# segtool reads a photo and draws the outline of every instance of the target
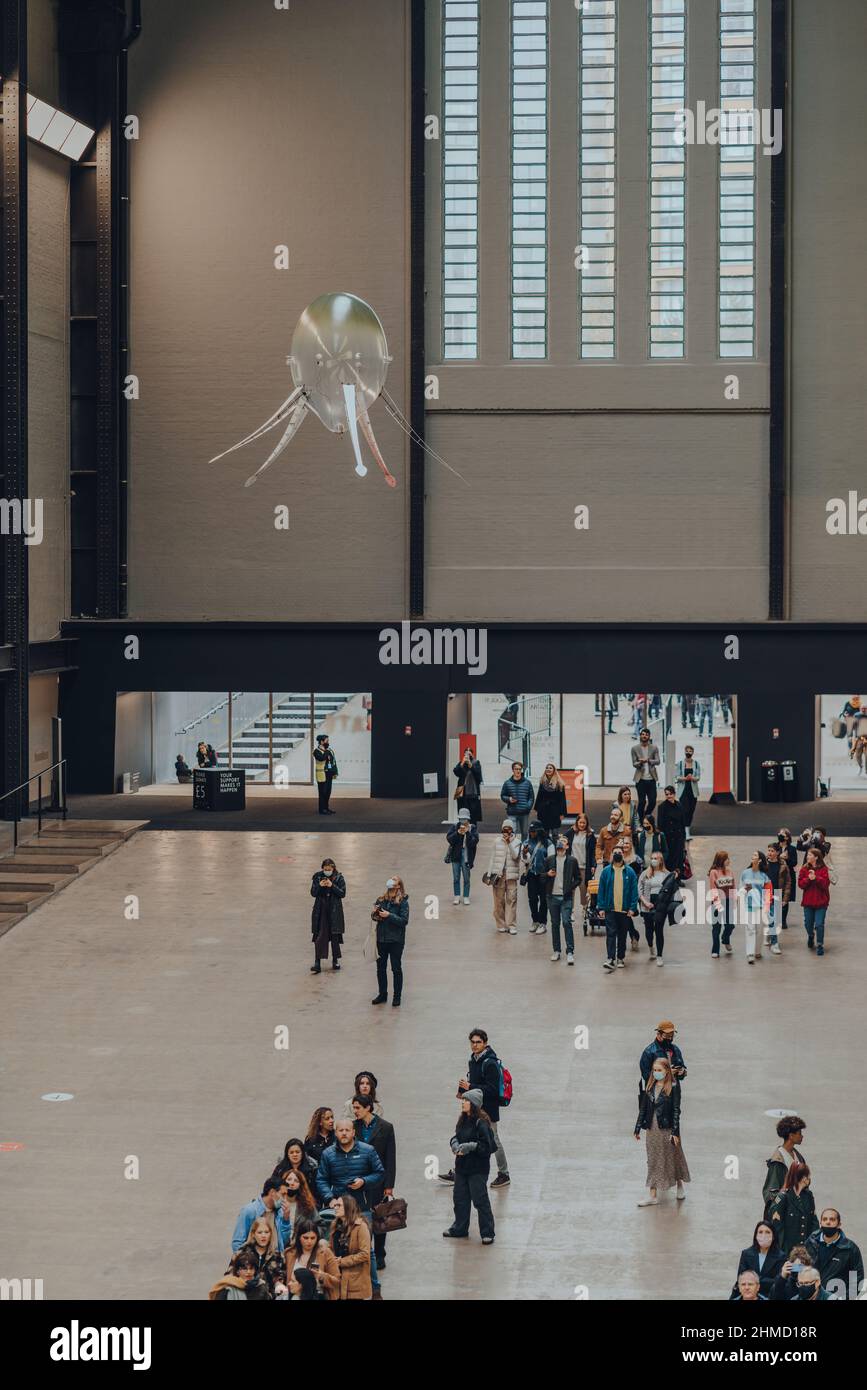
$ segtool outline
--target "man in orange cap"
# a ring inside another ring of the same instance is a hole
[[[657,1026],[654,1040],[642,1051],[639,1063],[641,1075],[642,1086],[646,1085],[654,1060],[659,1057],[665,1057],[670,1063],[673,1076],[681,1082],[686,1078],[687,1070],[681,1050],[673,1041],[677,1031],[674,1023],[669,1020],[663,1020]]]

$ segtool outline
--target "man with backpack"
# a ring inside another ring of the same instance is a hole
[[[489,1044],[488,1035],[483,1029],[473,1029],[469,1035],[471,1054],[468,1064],[468,1076],[458,1082],[458,1098],[462,1098],[465,1092],[472,1089],[482,1091],[482,1108],[488,1116],[497,1143],[496,1158],[498,1175],[490,1185],[493,1189],[511,1185],[506,1156],[498,1132],[500,1110],[510,1103],[512,1091],[511,1077]],[[443,1181],[454,1182],[454,1170],[450,1170],[446,1175],[440,1175]]]

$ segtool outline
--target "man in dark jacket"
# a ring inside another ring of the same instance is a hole
[[[320,734],[317,738],[313,755],[315,763],[315,780],[317,785],[320,815],[336,813],[329,806],[333,781],[337,774],[338,770],[335,756],[331,748],[328,735]]]
[[[482,1093],[481,1107],[489,1118],[497,1146],[495,1155],[499,1175],[490,1186],[501,1189],[511,1183],[506,1155],[498,1134],[498,1127],[500,1115],[500,1068],[497,1055],[489,1044],[487,1033],[482,1029],[473,1029],[469,1035],[471,1054],[468,1064],[468,1075],[458,1082],[458,1097],[462,1098],[469,1089],[476,1089]],[[440,1176],[442,1181],[454,1182],[454,1170],[450,1169],[448,1173]]]
[[[534,802],[534,791],[531,780],[524,776],[523,763],[514,762],[511,775],[502,785],[500,796],[508,814],[515,824],[522,839],[526,838],[528,832],[529,818]]]
[[[642,1084],[646,1085],[651,1071],[654,1059],[658,1057],[665,1057],[670,1063],[673,1076],[682,1083],[687,1075],[687,1070],[681,1050],[673,1041],[677,1030],[671,1020],[663,1020],[657,1026],[654,1040],[643,1050],[639,1062]]]
[[[335,1142],[322,1153],[315,1180],[316,1191],[322,1205],[333,1207],[338,1198],[348,1193],[358,1202],[362,1215],[372,1229],[370,1209],[381,1196],[385,1180],[385,1168],[373,1145],[357,1139],[352,1120],[341,1118],[335,1122]],[[371,1278],[375,1292],[379,1285],[375,1256],[371,1248]]]
[[[560,933],[561,923],[564,933],[568,965],[574,965],[574,938],[572,922],[574,895],[582,880],[581,871],[577,861],[571,852],[568,838],[564,831],[557,838],[555,858],[548,869],[546,885],[551,922],[552,944],[552,962],[560,961]]]
[[[657,823],[658,830],[665,835],[668,847],[667,868],[681,871],[683,867],[686,847],[686,823],[684,810],[676,796],[675,788],[668,785],[665,789],[665,800],[658,806]]]
[[[864,1266],[860,1249],[842,1230],[840,1213],[836,1209],[827,1208],[820,1214],[820,1229],[807,1238],[805,1245],[813,1265],[819,1272],[823,1290],[841,1300],[856,1300],[864,1277]]]
[[[391,1123],[374,1113],[371,1097],[357,1094],[352,1099],[352,1107],[355,1118],[354,1129],[357,1140],[373,1147],[379,1157],[384,1169],[383,1185],[379,1191],[370,1190],[369,1198],[371,1209],[385,1198],[393,1196],[396,1173],[396,1145],[394,1128]],[[385,1268],[386,1235],[374,1233],[373,1239],[376,1265],[378,1270]]]

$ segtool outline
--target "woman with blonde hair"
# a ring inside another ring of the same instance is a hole
[[[285,1276],[285,1257],[279,1246],[275,1222],[272,1212],[254,1219],[242,1250],[252,1251],[256,1255],[258,1262],[258,1277],[265,1283],[270,1299],[282,1298],[287,1292]]]
[[[559,829],[562,820],[567,814],[565,784],[553,764],[548,762],[538,785],[534,808],[537,817],[549,834]]]
[[[374,1005],[387,1003],[388,994],[387,965],[391,962],[393,982],[393,1008],[401,1005],[403,982],[402,958],[409,915],[409,901],[403,881],[399,876],[393,875],[387,880],[384,893],[377,898],[371,916],[376,928],[378,995],[371,1001]]]
[[[357,1201],[347,1194],[336,1199],[334,1207],[335,1219],[330,1235],[329,1244],[338,1266],[340,1282],[338,1296],[340,1300],[370,1300],[373,1292],[370,1272],[371,1240],[370,1229],[361,1215]]]
[[[639,1143],[642,1129],[646,1132],[647,1166],[646,1185],[648,1194],[637,1204],[642,1207],[658,1204],[658,1192],[675,1187],[677,1200],[683,1200],[686,1195],[684,1183],[691,1181],[688,1167],[681,1143],[680,1127],[681,1094],[679,1082],[674,1078],[670,1063],[666,1057],[654,1057],[651,1072],[646,1085],[640,1096],[639,1111],[634,1130],[634,1137]]]

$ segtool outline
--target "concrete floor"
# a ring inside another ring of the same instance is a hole
[[[440,835],[144,832],[0,939],[0,1225],[0,1277],[43,1278],[46,1298],[201,1299],[225,1267],[236,1211],[258,1191],[290,1135],[302,1133],[316,1104],[342,1106],[361,1067],[376,1071],[386,1115],[398,1129],[398,1192],[409,1200],[409,1229],[390,1238],[386,1299],[571,1299],[582,1285],[593,1299],[725,1298],[760,1209],[765,1159],[775,1140],[771,1108],[804,1114],[817,1203],[839,1206],[850,1235],[867,1244],[867,1223],[859,1158],[867,1139],[861,1095],[861,1040],[867,956],[860,914],[867,844],[834,836],[840,883],[834,894],[827,956],[821,961],[805,949],[800,910],[793,907],[783,955],[747,967],[737,931],[735,957],[711,962],[707,929],[672,928],[663,971],[650,964],[645,948],[611,978],[603,972],[601,940],[578,938],[575,969],[549,963],[550,937],[498,937],[490,920],[488,891],[477,881],[472,907],[455,909]],[[516,1100],[501,1124],[514,1184],[494,1197],[496,1245],[442,1241],[451,1213],[450,1188],[425,1176],[429,1154],[446,1160],[470,1026],[484,1026],[515,1077]],[[638,1054],[663,1016],[675,1018],[689,1067],[682,1136],[693,1178],[687,1202],[640,1211],[645,1153],[633,1140]],[[361,955],[371,901],[392,870],[405,876],[412,906],[403,1008],[371,1009],[375,967]],[[342,973],[309,976],[309,875],[330,851],[349,881],[347,955]],[[754,837],[727,840],[738,868],[754,847]],[[716,844],[694,841],[695,871],[705,871]],[[424,920],[425,895],[439,895],[439,920]],[[290,1052],[274,1049],[274,1029],[289,1026]],[[140,898],[139,921],[123,916],[129,893]],[[575,1050],[575,1029],[589,1027],[589,1050]],[[130,1155],[140,1160],[138,1181],[123,1176]],[[67,1103],[40,1099],[58,1091],[75,1094]],[[732,1155],[739,1160],[740,1177],[725,1179]]]

